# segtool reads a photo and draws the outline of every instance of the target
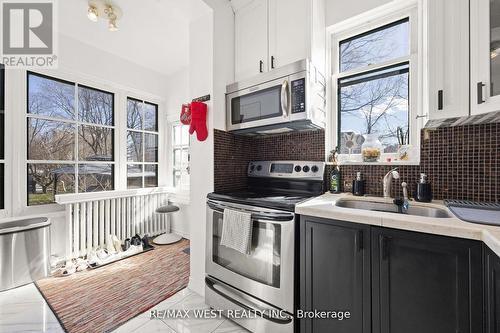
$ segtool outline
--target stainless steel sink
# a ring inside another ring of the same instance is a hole
[[[339,207],[355,209],[359,209],[373,211],[377,211],[400,214],[396,205],[392,203],[379,202],[375,201],[367,201],[347,199],[341,199],[336,201],[335,205]],[[452,216],[444,209],[434,207],[418,206],[411,203],[410,202],[410,206],[406,214],[411,215],[426,217],[439,218],[451,218]]]

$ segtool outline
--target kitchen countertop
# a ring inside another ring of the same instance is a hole
[[[500,227],[477,224],[465,222],[455,217],[442,202],[436,200],[431,203],[421,203],[410,201],[410,205],[432,207],[440,208],[446,210],[450,214],[451,218],[439,218],[410,215],[358,209],[346,208],[335,206],[335,202],[340,199],[352,199],[362,201],[392,202],[394,200],[368,196],[362,197],[356,197],[349,193],[337,194],[326,193],[320,196],[301,203],[296,206],[295,211],[298,214],[323,218],[397,229],[419,232],[439,235],[483,241],[490,249],[500,256]]]

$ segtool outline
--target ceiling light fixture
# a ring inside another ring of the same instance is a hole
[[[97,22],[98,20],[98,11],[96,7],[92,5],[89,5],[88,10],[87,17],[88,15],[89,20],[94,21],[92,22]]]
[[[111,5],[107,5],[104,11],[106,14],[108,18],[108,27],[109,31],[117,31],[118,29],[118,27],[116,23],[117,17],[112,6]]]
[[[122,17],[122,12],[120,8],[112,4],[111,0],[88,0],[88,7],[87,16],[91,21],[96,22],[100,18],[104,19],[108,21],[108,27],[109,31],[118,31],[118,26],[117,21]]]

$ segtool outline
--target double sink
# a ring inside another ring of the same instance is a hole
[[[335,202],[336,207],[365,210],[401,214],[399,210],[397,205],[388,202],[372,201],[361,200],[351,199],[340,199]],[[416,205],[411,203],[405,214],[409,215],[426,217],[437,218],[452,218],[453,216],[445,209],[435,207],[420,205]]]

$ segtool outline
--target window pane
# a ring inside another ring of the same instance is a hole
[[[157,105],[152,104],[148,103],[143,104],[144,110],[144,129],[150,131],[157,131]]]
[[[130,161],[138,162],[142,162],[143,158],[142,147],[142,133],[140,132],[136,132],[128,131],[127,134],[127,160]]]
[[[4,164],[2,163],[0,163],[0,209],[4,209],[5,208],[4,195],[4,174],[5,176],[4,169]]]
[[[79,116],[79,121],[96,124],[112,126],[114,124],[113,115],[113,95],[114,94],[82,86],[78,86],[78,94],[79,106],[78,110]]]
[[[145,162],[157,162],[158,160],[158,136],[153,134],[146,134],[144,135],[145,145]]]
[[[181,126],[182,138],[181,144],[184,145],[189,145],[189,127],[184,125],[185,126]]]
[[[173,181],[174,187],[178,187],[180,184],[181,176],[181,172],[177,170],[176,169],[173,173]]]
[[[340,66],[340,72],[350,70],[375,64],[409,55],[409,19],[394,23],[345,40],[340,42],[339,52]]]
[[[369,133],[377,133],[386,153],[397,152],[398,146],[398,138],[397,133],[399,127],[406,134],[409,129],[409,122],[408,89],[409,82],[408,65],[394,69],[382,70],[377,72],[339,80],[340,122],[340,131],[341,153],[346,154],[350,153],[359,154],[361,145],[364,139],[360,136]]]
[[[138,130],[142,129],[142,103],[143,102],[128,98],[127,101],[127,127],[131,129],[138,129]]]
[[[145,165],[144,173],[144,177],[145,187],[157,187],[158,185],[158,166],[156,165]]]
[[[491,95],[493,96],[500,95],[500,0],[490,0],[490,28],[491,30],[490,35],[491,65]]]
[[[79,161],[113,161],[113,129],[96,126],[79,125],[79,139],[78,143],[79,157]]]
[[[182,158],[181,162],[183,166],[187,166],[189,162],[189,150],[187,149],[183,149],[182,152]]]
[[[65,160],[70,161],[74,159],[75,135],[75,126],[69,123],[32,118],[28,118],[28,160]]]
[[[114,169],[112,164],[79,164],[78,168],[78,172],[79,192],[91,192],[106,191],[113,190],[114,187],[113,172]]]
[[[75,106],[75,85],[71,83],[47,78],[30,73],[28,76],[28,113],[46,116],[63,119],[75,119],[74,104]]]
[[[182,136],[182,126],[178,125],[173,127],[173,135],[174,145],[179,145],[181,144]]]
[[[28,205],[30,206],[54,203],[56,194],[74,193],[74,187],[75,183],[74,178],[75,165],[53,164],[28,164],[27,186],[28,198]]]
[[[128,165],[127,166],[127,187],[130,189],[137,188],[141,188],[143,187],[142,183],[143,179],[142,165],[138,164],[130,164]]]
[[[4,159],[4,148],[5,136],[4,132],[5,128],[5,116],[4,105],[5,87],[4,83],[5,73],[4,65],[0,64],[0,159]],[[3,187],[0,187],[0,192],[4,193],[3,192]]]
[[[176,168],[180,168],[181,166],[182,156],[182,150],[180,149],[174,149],[174,167]]]

